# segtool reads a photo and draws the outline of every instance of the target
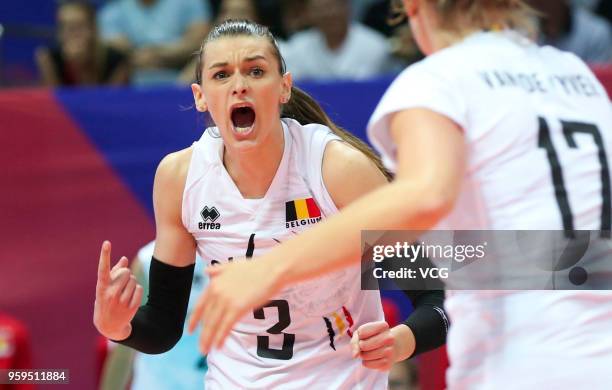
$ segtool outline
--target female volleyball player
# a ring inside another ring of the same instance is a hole
[[[513,230],[521,229],[600,230],[607,237],[611,229],[610,158],[612,147],[612,111],[608,95],[588,67],[574,55],[548,47],[539,47],[520,34],[531,12],[521,0],[404,0],[403,5],[415,37],[427,58],[403,71],[389,88],[370,120],[368,134],[396,174],[395,181],[359,199],[325,222],[252,261],[211,268],[212,281],[195,311],[194,321],[204,318],[203,346],[220,345],[226,333],[243,313],[266,300],[283,287],[351,265],[359,258],[360,230],[385,228],[419,230],[443,226],[454,229]],[[612,360],[612,294],[592,291],[530,291],[489,294],[457,290],[448,296],[446,306],[453,322],[448,343],[451,366],[446,378],[450,389],[543,388],[605,388]]]
[[[209,112],[217,127],[209,129],[192,147],[168,156],[160,163],[154,183],[154,203],[157,230],[156,243],[149,276],[149,298],[147,304],[138,308],[143,291],[129,271],[125,257],[110,270],[110,242],[103,243],[100,259],[94,320],[97,329],[105,336],[146,353],[159,353],[170,349],[180,337],[185,317],[196,252],[210,265],[219,266],[239,257],[249,258],[266,251],[335,213],[361,195],[387,182],[385,171],[379,161],[363,143],[334,125],[311,97],[292,86],[290,74],[285,72],[283,61],[273,37],[266,28],[246,21],[227,21],[214,28],[202,45],[196,83],[192,87],[197,110]],[[209,352],[206,387],[210,389],[248,388],[385,388],[387,374],[365,368],[351,356],[351,337],[358,326],[367,323],[377,328],[384,325],[379,292],[360,290],[360,269],[357,265],[305,283],[295,284],[277,293],[266,305],[243,316],[229,336],[224,348]],[[227,310],[222,304],[214,307],[213,311]]]

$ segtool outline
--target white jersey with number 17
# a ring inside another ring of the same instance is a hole
[[[368,131],[371,140],[392,169],[396,164],[396,150],[388,127],[392,113],[411,108],[428,109],[448,117],[462,128],[466,145],[467,165],[461,192],[454,210],[437,228],[443,229],[512,230],[611,230],[610,167],[612,163],[612,108],[606,92],[587,66],[574,55],[549,47],[539,47],[515,33],[509,31],[476,33],[408,68],[391,85],[371,118]],[[610,292],[588,291],[475,292],[454,291],[447,294],[446,306],[452,323],[447,344],[451,363],[448,375],[449,388],[488,389],[506,388],[511,382],[514,388],[600,388],[602,375],[610,376],[612,364],[612,296]],[[612,246],[609,251],[608,259],[612,258]]]

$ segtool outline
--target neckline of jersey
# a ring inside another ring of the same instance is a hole
[[[467,36],[460,42],[457,44],[467,44],[485,39],[498,38],[502,38],[514,44],[521,46],[527,46],[535,44],[529,38],[517,31],[512,29],[504,29],[497,31],[492,31],[482,30],[476,31],[471,34]]]
[[[221,143],[218,155],[217,162],[222,175],[228,182],[233,191],[234,191],[241,200],[249,204],[256,205],[269,198],[270,195],[278,185],[280,178],[286,170],[288,162],[290,150],[292,143],[292,138],[290,132],[286,123],[281,120],[281,124],[283,129],[284,139],[284,149],[281,161],[272,181],[265,194],[262,198],[244,198],[238,187],[227,171],[223,163],[223,144]]]

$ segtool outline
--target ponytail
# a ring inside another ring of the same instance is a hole
[[[312,97],[302,90],[294,86],[292,89],[291,98],[288,103],[283,106],[281,116],[293,119],[303,125],[316,123],[324,125],[330,128],[333,133],[342,139],[342,140],[368,157],[385,176],[389,182],[392,178],[392,175],[384,166],[381,160],[369,146],[357,137],[346,130],[336,125],[329,117],[317,102]]]

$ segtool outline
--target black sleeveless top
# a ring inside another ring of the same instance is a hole
[[[109,81],[114,72],[123,64],[127,62],[128,58],[124,53],[110,47],[103,46],[103,62],[96,83],[103,84]],[[51,59],[58,77],[62,85],[75,85],[79,84],[78,80],[71,70],[66,61],[60,48],[56,47],[50,50]]]

